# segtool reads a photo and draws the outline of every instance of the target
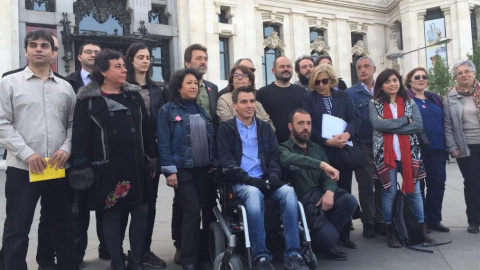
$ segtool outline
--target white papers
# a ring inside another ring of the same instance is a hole
[[[322,137],[326,139],[332,139],[334,135],[338,135],[344,133],[346,128],[347,124],[343,119],[327,114],[323,114],[322,119]],[[353,146],[353,145],[352,141],[347,141],[347,145]]]

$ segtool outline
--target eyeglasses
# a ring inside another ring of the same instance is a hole
[[[83,53],[88,54],[92,54],[92,53],[96,55],[97,55],[101,52],[98,50],[94,50],[86,49],[88,50],[84,50]]]
[[[461,76],[465,74],[466,75],[467,75],[472,72],[471,70],[467,69],[468,70],[458,72],[457,75],[457,76]]]
[[[235,74],[234,72],[233,77],[238,79],[238,78],[242,77],[240,78],[248,78],[249,76],[248,74],[240,73],[242,74],[236,73]]]
[[[321,82],[324,86],[325,85],[328,84],[330,80],[331,79],[326,78],[321,80],[316,80],[314,84],[316,86],[320,85]]]
[[[421,80],[419,79],[427,80],[428,78],[428,76],[426,75],[421,75],[423,76],[417,75],[412,78],[415,80]]]

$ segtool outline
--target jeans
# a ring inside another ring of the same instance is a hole
[[[346,192],[335,200],[333,206],[326,214],[328,220],[324,224],[319,230],[311,231],[311,241],[314,252],[324,251],[328,251],[335,247],[339,239],[339,235],[344,229],[346,225],[350,222],[351,218],[357,207],[358,203],[354,196]],[[350,227],[348,226],[348,231],[350,231]]]
[[[468,145],[471,151],[471,155],[469,157],[459,158],[457,160],[460,170],[464,179],[464,190],[466,206],[466,211],[468,223],[472,225],[480,225],[480,178],[480,145],[476,144],[477,145]]]
[[[446,167],[447,153],[445,150],[429,149],[422,149],[422,157],[425,167],[427,176],[424,181],[421,181],[421,189],[424,200],[424,206],[425,222],[428,224],[436,224],[442,221],[442,206],[445,188],[446,176]],[[427,189],[425,195],[425,185]]]
[[[387,189],[382,189],[382,202],[384,218],[386,224],[392,223],[392,211],[394,199],[397,192],[397,172],[402,172],[402,165],[401,161],[395,161],[396,165],[395,169],[390,170],[391,187]],[[419,223],[424,223],[423,201],[420,190],[420,181],[416,181],[413,194],[407,194],[407,196],[412,203],[416,217]]]
[[[6,217],[3,235],[3,239],[0,261],[0,269],[4,269],[27,270],[26,258],[29,241],[28,235],[33,221],[35,209],[40,196],[42,199],[42,208],[44,208],[45,219],[51,232],[50,236],[57,256],[57,261],[58,269],[63,270],[77,269],[73,261],[73,238],[71,216],[73,200],[73,190],[69,187],[68,178],[64,178],[32,183],[29,182],[29,176],[28,171],[15,168],[9,167],[6,172],[5,194],[6,198]]]
[[[358,184],[359,194],[359,200],[362,211],[362,217],[361,219],[363,224],[369,223],[373,224],[374,222],[379,223],[383,223],[384,221],[382,210],[382,201],[381,196],[383,188],[379,180],[375,180],[372,176],[373,168],[373,145],[370,143],[362,143],[362,151],[364,152],[367,163],[365,167],[355,170],[355,176]]]
[[[234,184],[233,188],[235,196],[243,200],[247,213],[250,240],[251,244],[252,256],[255,259],[262,257],[272,258],[273,256],[266,248],[265,240],[266,238],[264,224],[264,196],[270,197],[279,204],[279,210],[284,229],[285,245],[284,258],[287,259],[296,254],[301,254],[299,237],[298,214],[298,206],[297,199],[293,187],[285,185],[274,191],[266,191],[265,194],[255,187],[250,185],[240,184]]]

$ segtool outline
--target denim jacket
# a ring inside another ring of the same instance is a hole
[[[373,129],[371,123],[369,119],[369,101],[371,100],[372,96],[365,90],[360,82],[347,89],[346,91],[350,100],[352,103],[354,112],[356,119],[356,133],[354,137],[358,139],[363,143],[372,143]]]
[[[179,102],[175,100],[166,104],[158,111],[157,126],[157,130],[160,168],[163,173],[169,174],[178,172],[176,168],[190,168],[194,167],[192,147],[192,143],[190,137],[190,122],[188,109]],[[216,153],[216,146],[211,119],[208,115],[205,110],[195,103],[195,104],[203,119],[206,121],[209,144],[209,152],[210,162],[213,166]]]

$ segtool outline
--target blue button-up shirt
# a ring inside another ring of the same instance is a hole
[[[250,177],[259,178],[263,177],[263,171],[261,167],[261,163],[258,154],[257,126],[254,118],[252,125],[247,126],[236,117],[235,117],[239,134],[242,141],[242,158],[240,166],[243,170],[247,172]]]

